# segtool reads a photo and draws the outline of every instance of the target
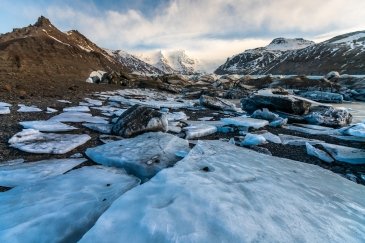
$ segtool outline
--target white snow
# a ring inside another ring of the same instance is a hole
[[[129,191],[115,201],[112,205],[98,220],[91,230],[84,235],[80,242],[112,242],[116,239],[120,242],[275,242],[361,242],[365,237],[365,188],[329,171],[317,166],[262,154],[232,145],[226,142],[213,141],[205,142],[199,141],[187,156],[173,167],[162,171],[146,183]]]
[[[21,125],[26,129],[31,128],[29,129],[34,129],[43,132],[62,132],[69,131],[77,129],[78,128],[68,125],[64,124],[60,122],[54,121],[44,120],[41,120],[37,121],[25,121],[18,123]]]
[[[0,115],[10,114],[11,112],[9,107],[1,106],[0,107]]]
[[[245,137],[243,141],[242,140],[242,145],[247,146],[253,146],[262,144],[266,143],[266,140],[264,136],[257,134],[248,133]]]
[[[229,125],[247,127],[251,127],[257,129],[265,126],[269,124],[269,122],[265,120],[251,118],[245,117],[234,117],[230,118],[224,118],[220,119],[226,124]]]
[[[339,40],[332,42],[334,44],[340,44],[344,43],[349,44],[353,44],[353,41],[355,41],[362,38],[365,38],[365,33],[357,33],[359,34],[355,34]]]
[[[94,148],[90,148],[86,150],[86,155],[91,159],[97,163],[108,166],[113,166],[123,168],[128,172],[140,178],[149,178],[155,175],[159,171],[176,163],[178,159],[175,155],[176,152],[182,150],[189,150],[188,141],[180,138],[173,135],[159,132],[155,133],[146,133],[136,137],[108,143]]]
[[[16,111],[25,113],[30,112],[41,112],[42,110],[35,106],[28,106],[21,104],[18,105],[20,108]]]
[[[121,170],[96,166],[90,166],[72,171],[64,175],[57,176],[34,183],[22,185],[6,192],[1,193],[0,200],[0,213],[1,217],[0,226],[0,242],[77,242],[94,224],[98,218],[111,204],[114,200],[127,191],[139,184],[139,180],[126,174]]]
[[[72,134],[64,134],[46,133],[42,133],[37,130],[31,129],[24,129],[24,130],[16,134],[8,141],[11,147],[16,148],[25,152],[34,153],[64,154],[85,143],[92,138],[88,135],[84,134],[80,135]]]
[[[217,127],[213,125],[199,124],[198,125],[194,125],[183,128],[183,131],[184,129],[186,135],[186,139],[193,139],[201,137],[206,136],[213,134],[217,132]]]
[[[36,162],[22,163],[4,166],[0,166],[0,186],[12,187],[26,184],[62,174],[68,171],[78,165],[86,161],[86,159],[50,159]]]
[[[49,119],[50,121],[69,122],[76,122],[76,123],[80,122],[97,123],[102,123],[106,124],[109,123],[105,118],[97,116],[92,116],[91,114],[82,112],[65,112],[63,113],[62,113]]]
[[[112,126],[114,125],[110,124],[106,124],[94,123],[83,123],[82,125],[92,130],[102,133],[106,134],[110,134],[111,132]]]
[[[305,143],[306,147],[307,154],[318,158],[325,162],[330,163],[332,163],[334,161],[332,157],[330,155],[323,151],[313,146],[307,142]]]
[[[68,107],[63,109],[64,112],[88,112],[90,111],[89,107],[85,106],[77,106],[73,107]]]
[[[365,164],[365,151],[364,149],[360,149],[343,146],[325,143],[321,143],[321,144],[326,151],[336,160],[341,162],[353,164]]]

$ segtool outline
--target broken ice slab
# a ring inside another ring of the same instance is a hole
[[[21,125],[26,129],[34,129],[43,132],[62,132],[69,131],[77,129],[78,128],[56,121],[45,120],[41,120],[39,121],[25,121],[18,123]]]
[[[20,185],[26,184],[62,174],[70,170],[76,166],[86,161],[86,159],[50,159],[36,162],[22,163],[13,164],[0,167],[0,186],[12,187]]]
[[[245,137],[241,144],[244,146],[255,146],[260,145],[266,143],[266,141],[265,137],[259,134],[257,134],[248,133]]]
[[[11,112],[9,107],[1,106],[0,107],[0,115],[10,114]]]
[[[251,127],[257,129],[265,126],[269,124],[269,122],[265,120],[259,119],[250,118],[246,117],[232,117],[230,118],[224,118],[220,119],[226,124],[229,125],[247,127]]]
[[[1,194],[0,199],[0,213],[1,217],[0,230],[0,242],[35,242],[39,243],[54,242],[77,242],[94,224],[99,217],[112,203],[116,199],[124,193],[139,184],[139,180],[137,178],[127,175],[124,171],[111,168],[107,168],[99,166],[90,166],[75,170],[63,175],[60,175],[30,184],[21,185]]]
[[[283,127],[290,130],[291,130],[309,134],[314,135],[328,135],[337,134],[338,132],[336,129],[323,127],[314,125],[308,125],[304,126],[304,124],[298,125],[300,124],[295,124],[297,125],[287,125]],[[324,129],[319,129],[320,127]]]
[[[111,134],[112,126],[114,125],[110,124],[93,123],[83,123],[82,125],[92,130],[96,131],[100,133],[107,134]]]
[[[142,186],[134,188],[116,200],[113,204],[98,220],[91,230],[84,235],[80,242],[112,242],[116,239],[121,242],[282,242],[358,242],[365,238],[365,187],[354,183],[336,174],[317,166],[262,154],[224,142],[214,141],[199,141],[186,157],[171,168],[162,171]]]
[[[167,167],[174,165],[179,159],[175,154],[177,152],[182,150],[187,151],[189,150],[188,141],[167,133],[157,132],[149,132],[136,137],[108,143],[97,147],[86,149],[86,155],[95,162],[103,165],[124,168],[129,173],[143,179],[152,177],[159,171]]]
[[[166,114],[167,120],[170,121],[177,121],[186,120],[188,119],[187,115],[183,112],[182,111],[178,112],[171,112],[173,113],[167,112]]]
[[[324,143],[319,144],[336,160],[341,162],[353,164],[365,164],[365,151],[364,149],[360,149],[349,147],[332,144]]]
[[[57,100],[58,102],[67,104],[71,104],[73,102],[66,100]]]
[[[266,133],[259,134],[261,135],[268,141],[273,143],[280,144],[282,143],[280,137],[276,135],[269,132],[264,132]]]
[[[28,106],[21,104],[18,105],[20,108],[16,111],[24,113],[33,112],[39,112],[43,111],[39,108],[35,106]]]
[[[307,143],[305,142],[307,142],[312,145],[323,143],[324,142],[319,140],[313,139],[309,139],[297,136],[283,134],[279,134],[279,136],[281,140],[283,145],[303,146]]]
[[[98,100],[89,98],[85,98],[84,100],[91,105],[97,106],[101,106],[103,105],[103,101]]]
[[[323,161],[328,163],[332,163],[334,160],[329,154],[324,151],[321,150],[311,145],[307,142],[305,143],[306,147],[307,154],[318,158]]]
[[[25,152],[34,153],[64,154],[85,143],[92,138],[88,135],[84,134],[80,135],[74,134],[63,134],[47,133],[43,133],[33,129],[24,129],[24,130],[16,134],[8,141],[11,147],[16,148]]]
[[[0,102],[0,107],[11,107],[12,105],[8,103],[4,102]]]
[[[365,143],[365,137],[348,136],[334,135],[330,135],[333,137],[341,140],[350,141],[357,142],[361,142]]]
[[[54,113],[59,111],[50,107],[47,107],[46,109],[46,113]]]
[[[363,123],[358,123],[345,128],[340,129],[340,132],[345,135],[350,135],[356,137],[365,138],[365,124]]]
[[[73,107],[68,107],[63,109],[64,112],[88,112],[90,111],[89,107],[85,106],[77,106]]]
[[[91,114],[82,112],[64,112],[49,119],[50,121],[69,122],[79,122],[98,123],[102,123],[106,124],[109,123],[106,118],[101,117],[97,116],[92,116]]]
[[[186,139],[193,139],[201,137],[206,136],[213,134],[217,132],[217,127],[212,125],[200,124],[196,125],[194,125],[183,128],[183,131],[184,129],[186,135]]]

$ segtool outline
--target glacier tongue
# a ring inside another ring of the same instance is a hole
[[[160,172],[148,182],[128,192],[114,202],[110,208],[101,216],[91,230],[84,235],[80,242],[112,242],[116,239],[121,242],[358,242],[365,238],[365,188],[317,166],[265,155],[227,143],[215,141],[204,142],[200,141],[187,156],[173,167]]]
[[[95,166],[90,167],[85,167],[70,172],[64,175],[60,175],[31,184],[22,185],[6,192],[1,193],[0,198],[0,242],[35,242],[40,243],[45,242],[75,242],[80,239],[85,232],[94,224],[97,219],[110,205],[113,201],[125,192],[139,184],[139,180],[131,176],[126,175],[124,171],[110,168]]]

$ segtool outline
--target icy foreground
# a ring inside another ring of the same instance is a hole
[[[118,199],[112,205],[99,219],[93,228],[82,238],[80,242],[114,242],[117,238],[119,242],[361,242],[365,237],[365,188],[319,167],[290,160],[268,156],[218,141],[199,142],[187,156],[173,167],[160,172],[148,182],[128,192]]]
[[[175,164],[180,159],[175,154],[180,151],[189,151],[189,146],[188,141],[167,133],[157,132],[149,132],[136,137],[108,143],[94,148],[90,148],[86,150],[86,155],[97,163],[108,166],[113,166],[126,169],[125,170],[129,173],[143,179],[152,177],[160,170]]]
[[[124,171],[109,168],[93,166],[94,167],[85,167],[70,172],[66,174],[47,179],[34,184],[29,184],[17,187],[9,191],[1,193],[0,198],[0,242],[75,242],[80,239],[85,232],[92,226],[100,215],[109,207],[112,202],[126,191],[139,184],[139,180],[131,176],[126,175]]]

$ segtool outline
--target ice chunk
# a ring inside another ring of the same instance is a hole
[[[209,121],[213,119],[215,117],[201,117],[203,118],[198,118],[198,120],[203,121]]]
[[[359,137],[365,138],[365,124],[363,123],[357,123],[359,124],[352,125],[352,126],[340,129],[340,131],[342,134],[354,136]]]
[[[2,102],[0,102],[0,107],[11,107],[12,105],[8,103]]]
[[[54,121],[41,120],[39,121],[25,121],[18,123],[21,125],[25,128],[28,129],[28,128],[33,129],[44,132],[60,132],[69,131],[77,129],[78,128],[68,125],[64,124],[60,122]]]
[[[269,123],[269,126],[274,127],[282,127],[287,124],[288,120],[287,118],[283,118],[279,117],[279,118]]]
[[[37,130],[31,129],[24,129],[24,130],[16,134],[11,138],[9,140],[10,146],[26,152],[33,153],[41,153],[62,154],[66,153],[83,144],[92,138],[88,135],[84,134],[80,135],[72,134],[64,134],[46,133],[42,133]]]
[[[16,111],[25,113],[30,112],[41,112],[42,110],[35,106],[27,106],[20,104],[17,106],[21,107]]]
[[[88,112],[90,111],[89,107],[85,106],[77,106],[73,107],[68,107],[63,109],[64,112]]]
[[[279,134],[279,136],[282,142],[282,144],[287,145],[300,146],[304,146],[306,143],[307,142],[312,145],[323,143],[324,142],[319,140],[313,139],[309,139],[297,136],[283,134]]]
[[[68,104],[70,104],[73,103],[67,100],[57,100],[58,102]]]
[[[321,143],[321,144],[326,151],[336,160],[341,162],[353,164],[365,164],[365,150],[343,146],[325,143]]]
[[[107,134],[111,134],[111,130],[113,125],[111,124],[89,123],[83,123],[82,125],[92,130],[102,133]]]
[[[276,113],[271,112],[266,108],[256,110],[251,116],[253,118],[259,119],[263,119],[268,121],[270,122],[275,120],[279,118],[279,115],[275,114]]]
[[[106,124],[109,123],[105,118],[97,116],[92,116],[91,114],[82,112],[65,112],[63,113],[62,113],[49,119],[50,121],[69,122],[79,122],[98,123],[102,123]]]
[[[86,159],[50,159],[36,162],[22,163],[4,166],[0,167],[0,186],[12,187],[25,184],[55,176],[66,172],[78,165],[86,161]]]
[[[310,127],[305,127],[292,125],[288,125],[283,128],[285,128],[291,130],[296,131],[313,135],[329,135],[337,133],[337,130],[331,128],[327,129],[319,130],[321,129],[314,129]],[[319,127],[321,126],[316,126]]]
[[[245,117],[234,117],[230,118],[225,118],[221,119],[225,124],[230,125],[248,127],[252,127],[256,129],[263,127],[269,124],[269,122],[265,120],[251,118]]]
[[[58,112],[58,110],[48,107],[47,106],[46,112],[49,113],[53,113]]]
[[[139,184],[139,180],[131,176],[125,174],[123,171],[110,168],[105,168],[97,166],[91,166],[75,170],[68,173],[43,180],[35,183],[19,186],[6,192],[1,193],[0,200],[0,213],[1,217],[0,226],[0,242],[77,242],[94,224],[98,218],[111,204],[116,199],[125,192]]]
[[[216,126],[201,124],[197,125],[189,126],[182,129],[184,130],[186,135],[186,139],[192,139],[210,135],[215,133],[217,132],[217,128]]]
[[[103,102],[99,100],[88,98],[83,99],[90,104],[96,106],[102,106],[103,104]]]
[[[330,155],[323,151],[311,145],[307,142],[305,144],[306,146],[307,154],[318,158],[325,162],[330,163],[332,163],[334,161],[332,157]]]
[[[354,183],[338,175],[317,166],[262,154],[224,142],[214,141],[199,141],[187,156],[173,167],[162,171],[149,181],[118,198],[112,205],[98,220],[91,230],[84,235],[80,242],[114,242],[116,238],[121,242],[299,242],[358,242],[365,238],[365,187]]]
[[[9,107],[4,107],[0,106],[0,115],[10,114],[11,112]]]
[[[162,169],[173,165],[179,160],[176,156],[175,153],[181,150],[189,151],[188,141],[180,138],[173,135],[159,132],[154,133],[150,132],[151,133],[146,133],[136,137],[108,143],[94,148],[90,148],[86,150],[86,155],[97,163],[104,165],[124,168],[127,172],[137,176],[137,177],[145,179],[153,176]]]
[[[365,137],[361,137],[349,136],[333,135],[331,135],[331,136],[341,140],[351,141],[360,142],[365,142]]]
[[[282,143],[280,137],[276,135],[269,132],[264,132],[266,133],[261,134],[266,140],[273,143],[280,144]]]
[[[247,146],[254,146],[266,143],[266,140],[264,136],[257,134],[248,133],[245,137],[244,142],[243,140],[242,145]]]
[[[178,112],[166,113],[167,120],[170,121],[177,121],[186,120],[188,119],[187,115],[183,112],[179,111],[181,112]]]

